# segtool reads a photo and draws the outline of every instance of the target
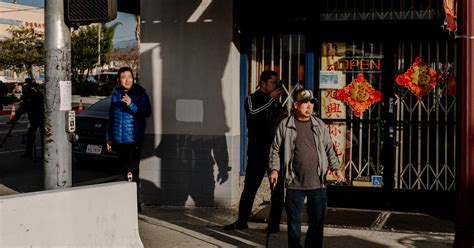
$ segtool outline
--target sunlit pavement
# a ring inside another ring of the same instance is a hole
[[[265,247],[266,242],[265,223],[257,222],[249,222],[249,229],[234,231],[223,231],[222,225],[228,224],[236,219],[236,211],[232,209],[192,208],[178,208],[145,206],[139,217],[139,227],[140,235],[145,247],[261,247]],[[454,233],[428,232],[418,232],[399,230],[374,230],[361,228],[326,226],[325,231],[325,247],[428,247],[432,248],[439,247],[453,247]],[[275,234],[271,234],[268,247],[287,247],[287,238],[286,225],[282,224],[280,232]],[[303,225],[302,231],[306,233],[307,227]]]

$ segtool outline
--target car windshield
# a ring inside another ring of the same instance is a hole
[[[101,100],[92,105],[87,109],[88,111],[101,112],[109,112],[111,102],[111,98],[109,97],[106,98]]]
[[[100,77],[100,81],[102,82],[113,83],[117,82],[118,74],[114,73],[110,74],[101,74]]]

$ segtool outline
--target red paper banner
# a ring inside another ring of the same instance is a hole
[[[443,0],[443,4],[446,15],[445,22],[446,29],[451,32],[456,32],[457,30],[457,20],[456,22],[457,14],[457,0]]]

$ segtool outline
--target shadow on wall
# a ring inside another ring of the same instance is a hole
[[[148,173],[153,176],[147,177],[151,184],[159,185],[159,189],[150,185],[141,185],[145,196],[144,202],[155,203],[162,205],[184,206],[190,196],[196,206],[214,206],[216,184],[223,184],[228,180],[230,168],[229,163],[228,140],[225,135],[229,128],[226,123],[222,84],[231,83],[223,81],[224,71],[227,64],[232,40],[232,1],[199,1],[177,0],[141,0],[142,9],[141,66],[142,83],[150,94],[154,111],[151,119],[148,123],[148,129],[155,135],[146,142],[143,153],[146,158],[158,157],[146,169],[156,171],[146,171],[142,170],[143,174]]]

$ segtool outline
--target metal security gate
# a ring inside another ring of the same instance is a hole
[[[431,208],[452,208],[452,199],[455,188],[456,142],[456,100],[455,77],[440,83],[426,96],[419,99],[405,87],[396,84],[395,79],[399,74],[406,72],[417,56],[421,56],[437,72],[450,65],[453,73],[457,50],[454,41],[441,28],[444,18],[443,1],[431,0],[385,0],[381,1],[367,0],[354,1],[348,0],[324,0],[319,2],[319,8],[309,10],[302,5],[285,14],[285,4],[278,7],[279,12],[268,11],[267,6],[258,9],[253,17],[246,21],[246,43],[241,84],[241,91],[248,95],[256,90],[260,73],[267,69],[276,70],[285,84],[288,93],[282,100],[289,110],[292,104],[291,92],[301,86],[313,88],[320,99],[317,115],[321,117],[327,125],[348,180],[348,184],[329,187],[329,192],[343,197],[331,197],[331,206],[360,207],[404,208],[408,206]],[[375,103],[360,117],[356,117],[344,102],[334,98],[337,87],[341,88],[352,82],[360,73],[377,90],[383,93],[382,102]],[[283,13],[281,18],[261,18],[262,13]],[[342,83],[335,88],[321,87],[321,82],[330,84],[332,80]],[[241,144],[245,145],[246,136],[243,132]]]
[[[406,72],[417,56],[421,56],[434,70],[440,72],[449,70],[453,78],[456,49],[454,42],[446,41],[418,42],[399,42],[389,51],[385,51],[383,42],[363,41],[323,42],[321,48],[320,73],[331,71],[341,71],[343,86],[347,85],[361,72],[373,87],[383,93],[383,97],[392,99],[384,106],[383,102],[372,105],[360,118],[354,116],[352,111],[342,102],[337,100],[325,101],[333,97],[335,91],[330,89],[319,89],[321,102],[319,115],[324,119],[335,142],[336,149],[351,185],[356,186],[372,186],[373,177],[383,177],[383,181],[394,180],[390,184],[394,190],[402,189],[417,190],[453,191],[455,187],[456,139],[456,95],[455,84],[444,82],[439,83],[433,91],[420,100],[405,87],[396,85],[394,76]],[[256,90],[261,70],[275,70],[284,82],[288,93],[281,99],[290,110],[292,102],[290,95],[296,89],[305,85],[305,56],[306,40],[304,35],[272,35],[253,38],[248,77],[248,95]],[[385,61],[385,53],[393,53],[393,61]],[[393,138],[394,147],[387,147],[386,138]],[[393,153],[393,160],[386,160],[386,153]],[[386,165],[390,167],[389,171],[393,176],[385,174]],[[356,67],[357,63],[363,64],[368,61],[365,67]],[[392,70],[390,79],[386,75],[388,70]],[[391,65],[391,68],[383,68],[384,65]]]
[[[305,35],[297,34],[292,35],[258,35],[253,37],[250,42],[249,57],[244,59],[243,68],[241,87],[241,91],[246,93],[241,96],[241,116],[244,117],[245,113],[243,106],[243,102],[246,96],[254,92],[258,89],[259,77],[262,71],[267,70],[272,70],[278,73],[286,92],[280,100],[287,109],[289,114],[293,102],[291,98],[292,93],[297,89],[304,86],[308,82],[305,82],[306,66],[306,39]],[[246,161],[246,152],[241,152],[241,161],[240,176],[245,175]],[[241,133],[241,150],[246,151],[247,136],[245,131]],[[241,122],[241,130],[246,130],[245,123]]]
[[[355,186],[384,186],[373,181],[393,180],[393,190],[405,189],[414,190],[453,191],[455,187],[456,141],[456,96],[454,68],[456,48],[453,42],[445,41],[419,42],[399,42],[394,47],[396,51],[392,61],[385,61],[379,64],[394,66],[392,68],[370,67],[370,63],[378,65],[378,60],[387,59],[383,56],[394,51],[384,51],[382,42],[360,42],[323,42],[321,48],[320,79],[321,116],[328,126],[350,185]],[[381,91],[387,104],[379,103],[373,104],[361,117],[356,117],[343,101],[334,99],[336,90],[323,88],[325,75],[340,74],[343,87],[347,85],[359,74],[363,74],[374,88]],[[432,68],[443,75],[437,85],[429,94],[419,99],[405,87],[396,84],[392,76],[404,73],[418,56],[422,57]],[[394,139],[394,147],[388,147],[388,139]],[[389,173],[393,171],[393,178],[385,173],[387,166],[390,168]],[[386,154],[393,153],[394,160],[387,159]],[[389,69],[395,71],[388,76],[384,76]],[[364,61],[364,67],[359,66]]]
[[[320,115],[327,125],[342,167],[348,180],[349,185],[360,186],[370,186],[372,176],[383,176],[385,162],[382,155],[385,148],[383,140],[384,126],[381,103],[374,104],[358,118],[343,101],[336,99],[336,91],[350,84],[360,73],[375,89],[383,92],[382,76],[384,55],[383,44],[379,42],[353,41],[346,42],[336,41],[322,42],[321,49],[320,72]],[[338,82],[338,86],[327,86],[326,81]]]
[[[255,92],[259,81],[260,73],[265,70],[272,70],[277,72],[284,84],[286,94],[282,97],[281,102],[289,108],[291,108],[292,101],[290,96],[293,91],[298,88],[304,86],[305,74],[305,60],[306,42],[305,35],[275,35],[257,36],[252,39],[252,44],[251,59],[249,67],[249,83],[248,94]]]
[[[403,72],[408,69],[417,56],[421,56],[432,68],[439,72],[449,73],[447,80],[438,84],[426,97],[419,99],[404,87],[397,86],[395,93],[395,158],[394,189],[455,191],[456,137],[456,86],[454,64],[456,60],[456,47],[454,42],[442,41],[433,41],[431,42],[402,42],[398,44],[396,55],[397,72]]]

